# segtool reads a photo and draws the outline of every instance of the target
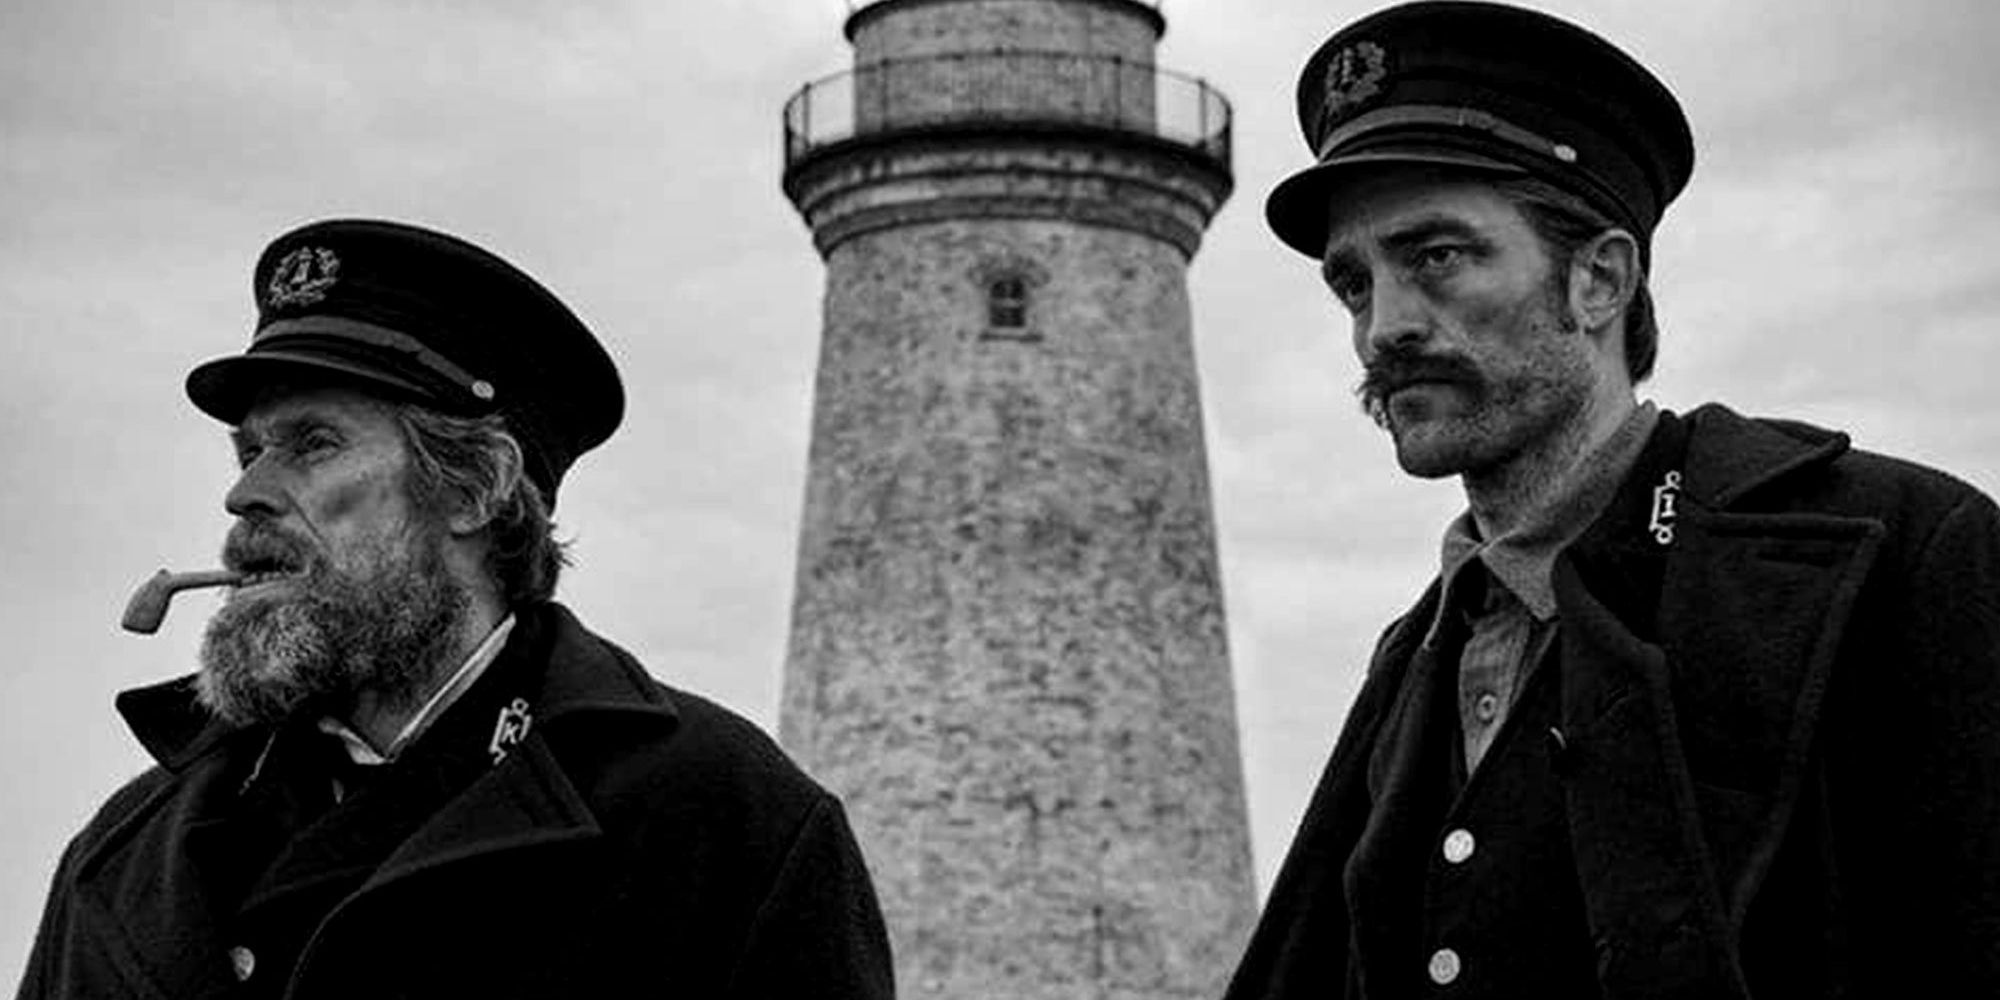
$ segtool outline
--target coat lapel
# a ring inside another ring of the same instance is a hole
[[[1780,845],[1804,780],[1820,709],[1855,601],[1874,564],[1886,527],[1873,518],[1760,510],[1763,491],[1786,487],[1822,469],[1849,449],[1847,436],[1804,425],[1752,421],[1712,404],[1689,415],[1695,433],[1687,464],[1688,509],[1681,543],[1668,560],[1659,613],[1670,661],[1676,664],[1673,694],[1683,711],[1692,774],[1701,783],[1729,924],[1738,928]]]
[[[387,859],[362,888],[363,894],[444,865],[492,854],[601,837],[603,831],[594,815],[539,736],[531,733],[502,766],[489,773],[433,815]]]
[[[225,811],[238,786],[227,754],[213,754],[185,764],[176,784],[165,784],[78,864],[75,904],[91,914],[74,925],[89,930],[93,940],[78,947],[90,953],[107,980],[116,981],[124,996],[190,998],[223,995],[236,987],[227,966],[213,960],[209,947],[223,918],[211,889],[226,868],[234,837]]]
[[[541,899],[545,909],[561,912],[562,907],[547,902],[577,887],[592,884],[601,855],[590,848],[605,836],[600,822],[558,758],[556,747],[574,749],[578,742],[625,741],[677,723],[674,706],[628,655],[587,633],[561,606],[548,605],[516,631],[532,660],[548,659],[528,714],[479,715],[479,757],[505,744],[504,758],[438,807],[392,849],[355,892],[334,907],[306,944],[294,974],[294,983],[333,981],[367,959],[375,925],[396,902],[419,898],[473,923],[512,924],[517,914],[467,899]],[[477,892],[451,888],[470,878],[481,881]]]
[[[1748,992],[1734,963],[1679,732],[1666,657],[1658,647],[1638,641],[1586,591],[1567,557],[1558,560],[1554,579],[1563,614],[1561,719],[1567,745],[1565,796],[1574,854],[1605,995],[1618,998],[1745,997]]]
[[[1729,926],[1737,929],[1781,842],[1804,776],[1823,699],[1852,607],[1874,561],[1884,527],[1877,520],[1810,515],[1717,514],[1690,518],[1683,528],[1686,554],[1669,560],[1660,611],[1673,670],[1672,698],[1680,705],[1689,771],[1700,784]]]
[[[1845,438],[1820,432],[1814,441],[1746,420],[1717,406],[1691,414],[1692,438],[1657,610],[1658,645],[1641,640],[1591,593],[1569,552],[1557,562],[1555,582],[1563,616],[1562,723],[1569,745],[1566,795],[1574,848],[1607,997],[1723,997],[1747,995],[1736,948],[1742,920],[1781,842],[1804,776],[1818,712],[1849,612],[1872,561],[1883,527],[1870,519],[1755,512],[1752,505],[1763,488],[1829,461],[1846,449]]]

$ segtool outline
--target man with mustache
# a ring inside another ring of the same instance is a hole
[[[1652,229],[1692,173],[1693,141],[1676,99],[1651,73],[1602,38],[1548,15],[1492,3],[1426,2],[1380,10],[1336,32],[1308,62],[1299,85],[1300,122],[1318,161],[1274,190],[1266,214],[1281,241],[1320,262],[1325,283],[1352,318],[1364,408],[1391,436],[1399,465],[1413,476],[1460,479],[1468,509],[1445,529],[1439,579],[1384,635],[1230,989],[1229,1000],[1292,997],[1871,997],[2000,995],[2000,512],[1988,497],[1946,474],[1852,448],[1845,435],[1799,423],[1747,418],[1713,403],[1680,415],[1637,401],[1658,343],[1647,279]]]
[[[890,997],[891,959],[876,898],[840,805],[749,723],[710,702],[656,682],[631,655],[589,631],[552,597],[567,556],[549,521],[561,478],[578,457],[608,439],[623,415],[623,390],[611,357],[569,309],[530,277],[486,251],[441,233],[386,221],[338,220],[307,225],[272,242],[255,268],[259,326],[247,352],[197,366],[186,385],[196,406],[228,424],[242,472],[223,500],[234,520],[222,558],[244,577],[208,625],[196,675],[121,695],[118,707],[158,765],[117,792],[64,854],[20,993],[21,997]]]

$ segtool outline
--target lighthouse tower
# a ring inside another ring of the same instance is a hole
[[[1230,188],[1228,103],[1206,84],[1152,64],[1165,22],[1156,4],[1137,0],[875,0],[847,17],[853,68],[805,87],[785,107],[786,191],[806,220],[828,268],[809,464],[780,728],[785,746],[845,800],[880,892],[896,953],[899,994],[921,1000],[1167,1000],[1218,995],[1254,917],[1255,901],[1186,284],[1187,265]]]

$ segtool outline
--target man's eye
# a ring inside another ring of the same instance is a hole
[[[236,456],[240,470],[247,469],[254,463],[261,453],[261,449],[253,446],[237,448]]]
[[[324,452],[337,447],[340,442],[338,436],[329,430],[311,430],[300,435],[295,442],[295,450],[301,455],[310,455]]]
[[[1450,244],[1438,244],[1419,248],[1413,255],[1413,263],[1419,270],[1433,271],[1449,268],[1459,262],[1464,252],[1461,246]]]

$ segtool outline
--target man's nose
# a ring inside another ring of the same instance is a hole
[[[233,485],[225,495],[225,511],[238,518],[266,517],[276,514],[282,506],[282,495],[276,486],[271,462],[264,456],[259,456],[243,467]]]
[[[1404,282],[1393,279],[1377,280],[1371,287],[1369,309],[1363,322],[1356,324],[1356,350],[1364,362],[1386,352],[1408,351],[1419,346],[1431,337],[1433,330],[1432,318],[1421,293]]]

